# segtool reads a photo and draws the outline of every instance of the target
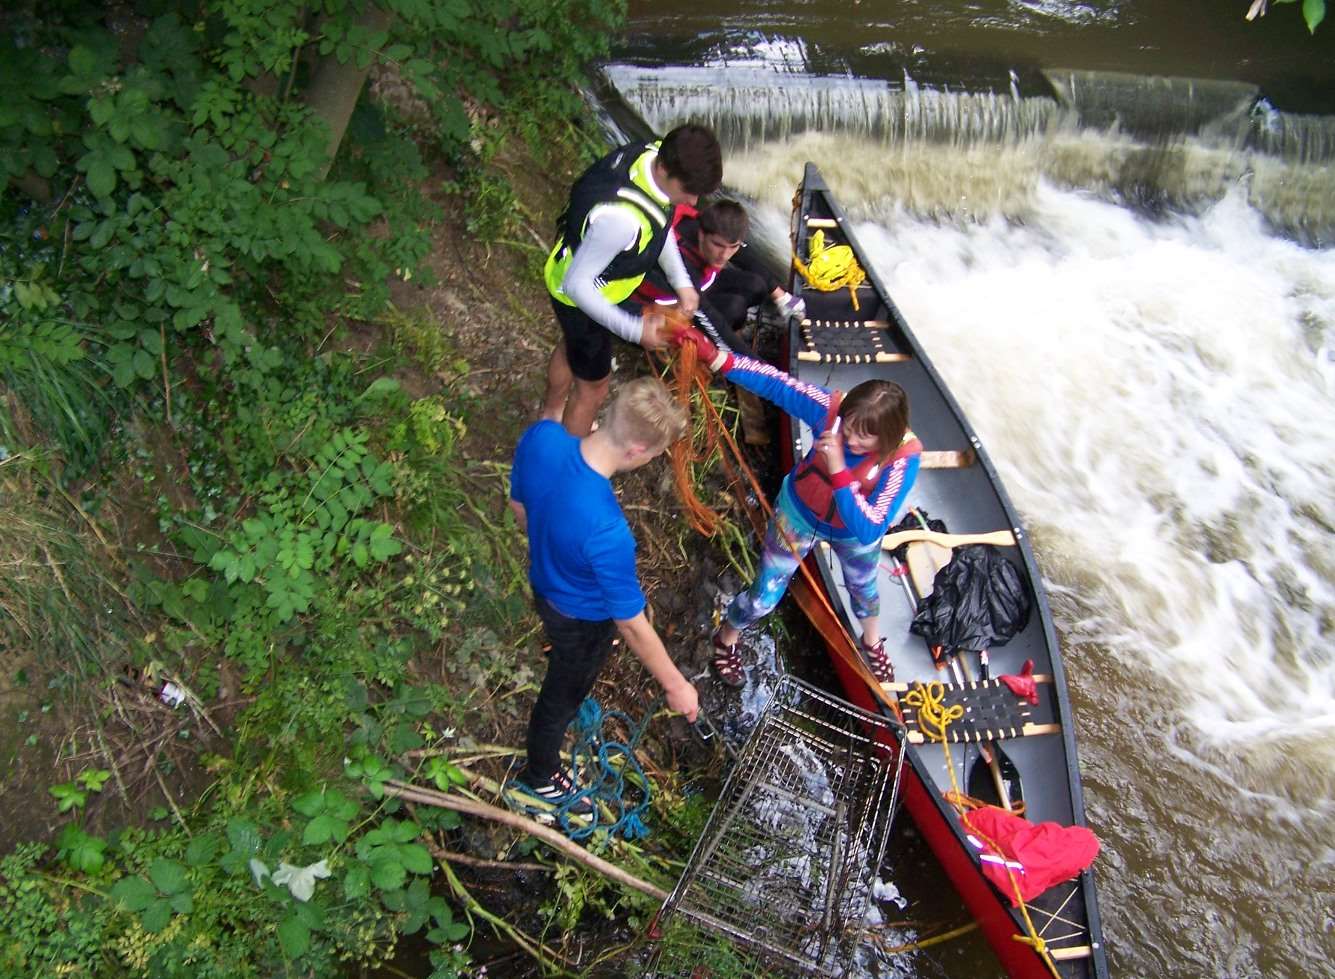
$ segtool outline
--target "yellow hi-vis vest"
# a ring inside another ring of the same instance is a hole
[[[575,306],[574,301],[562,291],[561,286],[594,208],[605,205],[623,206],[636,217],[639,229],[634,247],[624,251],[611,262],[599,278],[598,291],[609,303],[617,304],[629,297],[658,260],[669,228],[672,206],[653,181],[652,166],[657,157],[659,143],[631,144],[609,154],[584,173],[572,188],[570,204],[558,224],[558,238],[544,265],[544,279],[550,296],[566,305]]]

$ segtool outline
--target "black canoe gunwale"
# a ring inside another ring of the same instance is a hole
[[[1067,791],[1074,824],[1086,825],[1073,718],[1058,642],[1041,576],[1026,532],[985,447],[890,296],[857,239],[848,220],[814,164],[808,162],[792,219],[791,243],[796,255],[805,256],[811,230],[806,218],[815,216],[834,220],[838,242],[850,245],[880,306],[888,316],[895,345],[914,360],[953,417],[953,422],[966,437],[969,445],[928,445],[929,449],[971,449],[1001,512],[1017,539],[1018,553],[1034,602],[1032,614],[1038,618],[1050,662],[1045,664],[1053,679],[1052,708],[1061,729]],[[1106,977],[1108,972],[1092,868],[1080,875],[1085,921],[1093,949],[1083,969],[1073,963],[1069,974]],[[918,751],[910,748],[908,758],[911,768],[922,779],[935,806],[937,818],[949,827],[959,848],[970,853],[960,821],[939,791],[932,791],[933,781]],[[831,562],[817,550],[812,556],[823,585],[849,635],[857,634],[847,607],[838,599]],[[787,370],[796,377],[811,376],[818,371],[797,359],[799,323],[792,324],[788,335]],[[797,457],[804,451],[795,424],[783,447]],[[792,292],[817,296],[805,288],[800,276],[793,272]],[[868,376],[876,376],[877,367],[868,366]],[[1018,922],[1018,911],[1010,914]]]

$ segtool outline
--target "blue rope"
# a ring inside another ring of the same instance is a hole
[[[549,810],[525,809],[553,816],[564,833],[577,842],[601,831],[632,840],[645,839],[650,833],[641,816],[648,810],[651,798],[650,783],[633,754],[660,702],[654,701],[638,725],[622,711],[605,711],[594,698],[585,698],[572,723],[575,730],[575,740],[571,751],[577,783],[581,788],[562,803]],[[630,735],[626,742],[609,739],[604,733],[608,722],[621,722]],[[594,806],[592,815],[572,815],[572,809],[585,798]],[[506,788],[517,790],[521,800],[523,787],[511,782]]]

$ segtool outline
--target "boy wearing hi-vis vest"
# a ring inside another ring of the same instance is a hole
[[[689,317],[698,306],[699,296],[684,266],[670,225],[676,204],[695,204],[699,196],[713,192],[721,184],[722,164],[718,140],[708,128],[686,124],[671,131],[662,141],[625,145],[593,165],[574,183],[566,210],[558,221],[558,238],[546,262],[544,277],[562,333],[550,360],[541,417],[562,423],[577,438],[589,433],[610,386],[612,334],[651,349],[664,347],[668,341],[665,315],[651,304],[643,310],[630,298],[648,271],[657,264],[678,296],[681,311]]]
[[[699,331],[688,327],[672,338],[678,344],[693,343],[701,363],[809,425],[817,437],[813,448],[784,480],[766,536],[757,580],[731,603],[713,640],[712,670],[724,683],[740,687],[746,676],[737,644],[741,631],[768,614],[777,605],[798,565],[818,540],[827,540],[840,561],[852,608],[862,627],[861,648],[872,672],[881,683],[893,681],[893,668],[879,632],[879,592],[877,575],[882,539],[915,482],[923,446],[908,428],[909,408],[906,392],[895,382],[874,379],[857,384],[847,395],[799,380],[765,363],[738,354],[722,352]]]

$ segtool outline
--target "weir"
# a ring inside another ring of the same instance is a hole
[[[809,75],[754,66],[648,67],[616,64],[604,68],[607,84],[658,133],[690,119],[713,127],[730,153],[762,153],[766,144],[813,138],[813,152],[882,154],[885,180],[880,207],[950,220],[1026,219],[1038,177],[1157,215],[1173,212],[1198,213],[1241,185],[1249,202],[1275,230],[1317,246],[1335,240],[1335,117],[1284,113],[1273,108],[1257,87],[1246,83],[1057,69],[1011,75],[1006,90],[964,91],[919,86],[908,73],[900,80]]]

